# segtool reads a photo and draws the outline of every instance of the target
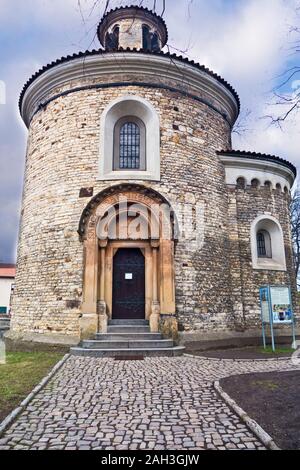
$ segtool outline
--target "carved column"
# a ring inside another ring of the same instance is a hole
[[[106,249],[108,242],[107,240],[99,240],[100,258],[100,277],[99,281],[100,289],[100,299],[98,302],[97,307],[99,318],[99,322],[98,329],[100,333],[107,333],[108,320],[107,313],[107,309],[105,299],[105,267],[106,253]]]
[[[95,226],[94,220],[92,219],[89,226],[86,239],[84,242],[84,270],[83,289],[83,293],[82,316],[80,320],[80,334],[82,339],[89,338],[98,331],[97,301],[98,293],[98,241],[96,237]]]
[[[155,333],[159,331],[160,307],[158,295],[158,260],[159,240],[151,240],[152,254],[152,263],[153,275],[152,280],[153,284],[152,289],[152,303],[150,321],[150,328],[151,332]]]
[[[175,340],[177,340],[178,334],[178,323],[176,318],[175,295],[175,286],[174,263],[174,244],[173,240],[161,240],[160,247],[160,267],[161,271],[160,294],[161,319],[160,320],[160,330],[166,337],[171,337]]]

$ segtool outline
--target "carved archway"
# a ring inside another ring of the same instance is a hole
[[[91,200],[82,215],[78,231],[84,246],[84,258],[82,320],[82,336],[86,337],[98,331],[106,333],[108,320],[112,318],[113,290],[113,259],[119,248],[140,248],[145,255],[145,283],[146,287],[145,298],[145,318],[150,321],[151,331],[158,332],[161,315],[174,318],[175,312],[174,259],[174,235],[176,231],[174,225],[175,216],[170,205],[166,199],[157,192],[139,185],[131,185],[125,184],[106,189]]]

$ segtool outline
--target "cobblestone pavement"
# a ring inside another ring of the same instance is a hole
[[[35,398],[0,440],[0,450],[16,449],[30,449],[34,450],[55,449],[76,450],[74,449],[122,450],[153,449],[158,450],[243,449],[265,449],[258,440],[218,396],[213,387],[213,381],[227,376],[245,373],[293,369],[290,360],[274,361],[238,362],[187,357],[173,358],[148,358],[143,361],[116,361],[112,359],[82,358],[70,357],[53,379]]]

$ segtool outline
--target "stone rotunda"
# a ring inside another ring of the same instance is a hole
[[[259,287],[266,284],[291,286],[296,307],[296,285],[293,266],[289,211],[290,192],[297,173],[292,164],[278,157],[232,150],[231,132],[240,110],[239,96],[226,81],[203,66],[180,56],[162,52],[169,38],[165,21],[148,9],[131,6],[112,10],[103,17],[97,30],[102,48],[61,58],[38,71],[25,85],[20,98],[20,112],[29,131],[15,289],[13,300],[11,330],[7,336],[9,340],[73,344],[98,334],[105,334],[111,321],[149,322],[151,333],[186,341],[212,341],[229,338],[248,338],[260,335],[260,312]]]

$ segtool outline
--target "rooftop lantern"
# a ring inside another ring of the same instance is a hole
[[[158,52],[167,44],[168,34],[166,24],[162,18],[148,9],[135,6],[130,6],[116,9],[109,12],[104,16],[99,25],[98,30],[98,37],[103,47],[108,51],[116,51],[122,49],[141,49],[153,52]]]

